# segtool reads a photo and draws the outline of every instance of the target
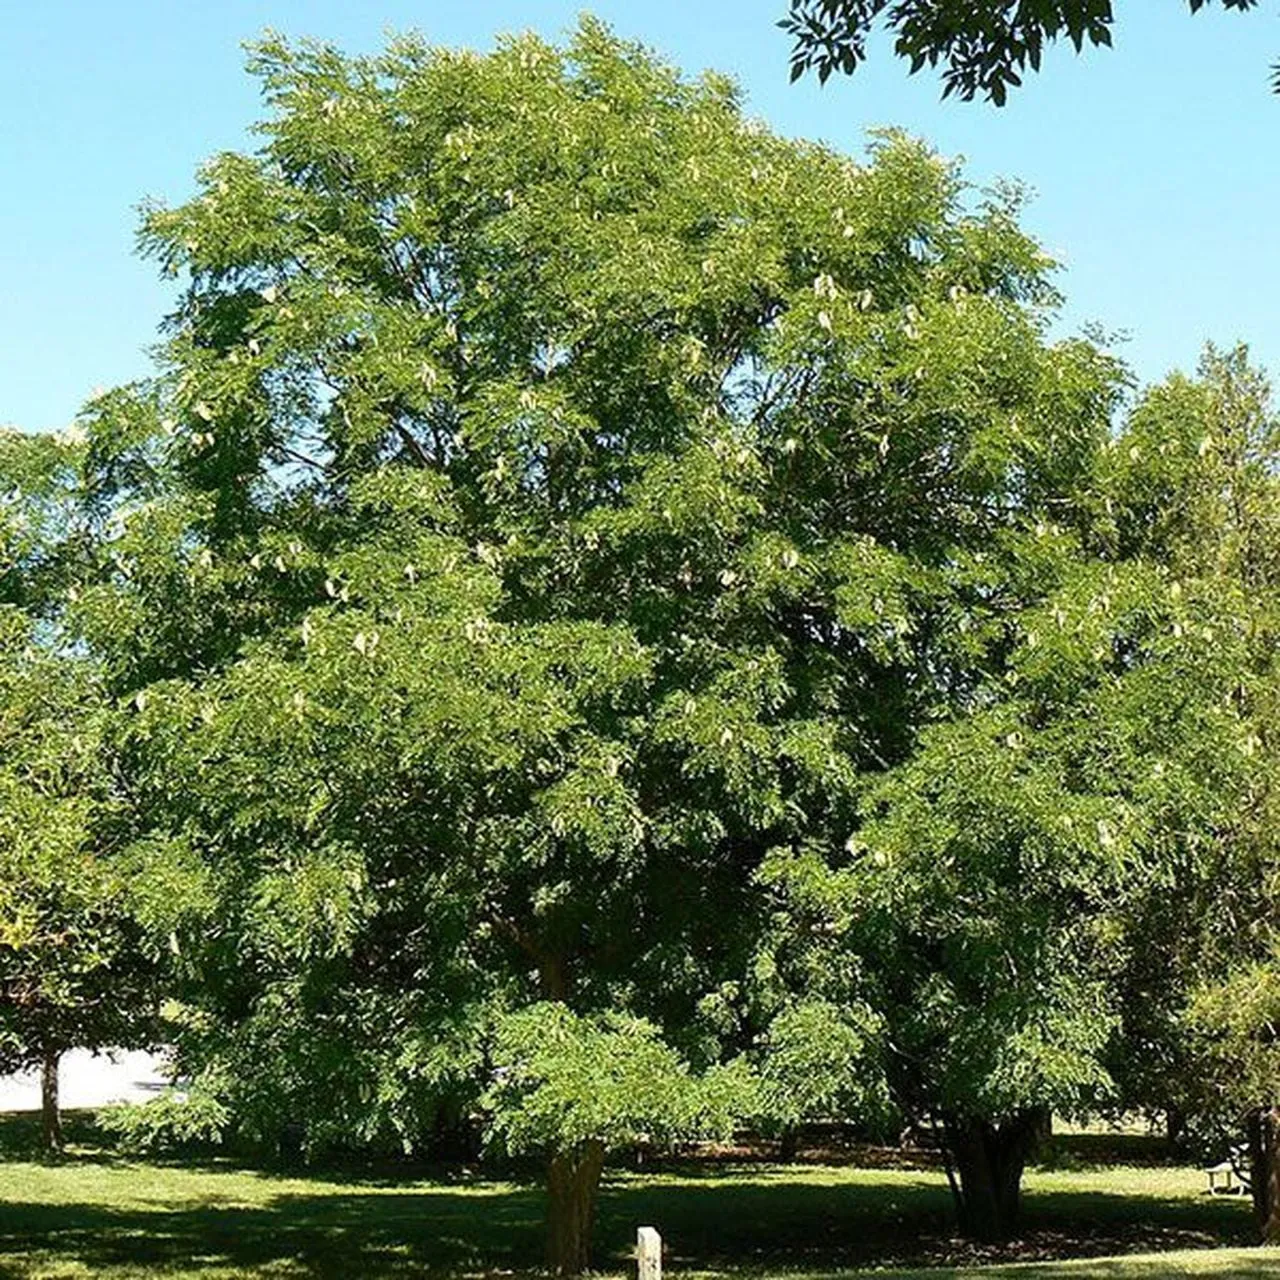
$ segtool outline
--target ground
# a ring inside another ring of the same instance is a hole
[[[787,1272],[789,1280],[844,1275],[875,1265],[878,1280],[963,1276],[993,1280],[1072,1280],[1177,1276],[1280,1277],[1280,1253],[1238,1247],[1250,1237],[1249,1212],[1242,1199],[1204,1196],[1198,1169],[1108,1163],[1138,1150],[1077,1143],[1058,1153],[1073,1168],[1029,1173],[1026,1232],[1004,1259],[1051,1258],[1068,1252],[1091,1255],[1081,1262],[988,1267],[956,1273],[948,1265],[993,1260],[954,1240],[944,1176],[935,1169],[692,1161],[657,1172],[613,1171],[603,1191],[598,1242],[601,1269],[624,1276],[636,1225],[655,1224],[669,1247],[667,1266],[672,1276],[761,1277]],[[209,1280],[432,1276],[494,1277],[534,1269],[540,1260],[542,1199],[535,1187],[474,1177],[407,1177],[393,1170],[310,1171],[304,1176],[207,1160],[127,1160],[97,1144],[97,1135],[85,1118],[72,1116],[73,1151],[62,1162],[44,1163],[29,1154],[35,1117],[11,1117],[0,1122],[0,1280],[158,1280],[187,1275]],[[1162,1248],[1184,1252],[1124,1258]]]

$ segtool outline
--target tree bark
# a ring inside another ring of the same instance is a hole
[[[1034,1110],[1035,1120],[1035,1131],[1033,1137],[1033,1149],[1041,1148],[1053,1138],[1053,1116],[1052,1109],[1047,1107],[1041,1107]]]
[[[541,995],[544,1000],[564,1002],[568,1000],[571,983],[568,963],[564,956],[543,946],[540,940],[532,933],[504,915],[493,913],[489,919],[527,956],[533,960],[537,970]]]
[[[961,1233],[981,1241],[994,1242],[1007,1239],[1016,1229],[1020,1215],[1021,1175],[1044,1122],[1040,1111],[1028,1109],[998,1123],[972,1117],[948,1117],[945,1122],[945,1135],[959,1180],[953,1184]]]
[[[1249,1118],[1248,1129],[1252,1195],[1255,1214],[1262,1240],[1268,1244],[1280,1243],[1280,1106],[1257,1110]]]
[[[41,1066],[41,1087],[42,1133],[45,1148],[52,1152],[62,1151],[64,1144],[59,1102],[59,1067],[61,1052],[49,1048],[44,1054]]]
[[[563,957],[558,954],[539,950],[536,956],[536,960],[542,997],[546,1000],[564,1003],[568,1001],[570,985],[568,967]]]
[[[591,1234],[595,1201],[604,1160],[604,1145],[598,1141],[590,1140],[568,1152],[556,1152],[550,1159],[548,1174],[549,1209],[548,1218],[548,1263],[553,1272],[562,1276],[578,1276],[590,1266]]]

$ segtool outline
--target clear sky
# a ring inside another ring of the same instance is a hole
[[[1131,336],[1122,351],[1142,380],[1159,379],[1170,367],[1192,368],[1204,341],[1249,341],[1256,359],[1280,376],[1280,98],[1269,93],[1269,64],[1280,57],[1280,4],[1267,0],[1251,15],[1209,10],[1190,17],[1182,0],[1119,0],[1114,50],[1076,56],[1063,46],[1004,108],[939,99],[939,83],[927,71],[911,78],[883,40],[870,65],[849,80],[788,85],[788,37],[775,27],[787,0],[597,0],[593,9],[625,36],[642,38],[691,71],[712,65],[738,77],[753,113],[784,133],[814,137],[857,153],[870,126],[896,124],[967,160],[969,177],[979,185],[999,176],[1020,177],[1038,193],[1025,223],[1063,263],[1067,330],[1091,321]],[[65,425],[91,390],[145,374],[148,348],[172,295],[132,250],[137,203],[147,195],[177,202],[190,191],[194,166],[216,150],[252,146],[247,130],[259,113],[256,85],[243,73],[240,43],[267,28],[330,40],[348,51],[373,51],[388,30],[419,29],[436,42],[487,47],[498,32],[531,28],[554,37],[573,25],[580,0],[470,0],[462,4],[383,0],[0,0],[0,421],[40,430]]]

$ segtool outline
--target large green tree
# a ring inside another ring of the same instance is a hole
[[[791,0],[789,15],[778,24],[794,36],[791,67],[793,81],[812,69],[824,83],[834,71],[851,75],[866,58],[867,43],[879,25],[894,35],[894,53],[909,60],[913,74],[925,66],[943,66],[944,97],[954,92],[968,100],[980,94],[997,105],[1004,105],[1010,88],[1019,86],[1027,70],[1038,72],[1046,46],[1065,36],[1078,54],[1086,45],[1111,46],[1115,7],[1112,0]],[[1243,11],[1255,8],[1258,0],[1221,0],[1224,8]],[[1210,0],[1185,0],[1191,13],[1200,11]],[[1275,83],[1280,93],[1280,70]]]
[[[546,1158],[555,1267],[586,1265],[590,1202],[608,1144],[720,1128],[737,1109],[785,1130],[807,1109],[882,1110],[900,998],[870,972],[877,948],[813,949],[831,923],[782,906],[805,867],[833,868],[864,823],[867,790],[914,759],[927,729],[983,703],[1011,648],[1008,593],[1034,603],[1066,572],[1038,566],[1037,534],[1089,476],[1122,381],[1115,362],[1085,341],[1048,342],[1052,262],[1017,229],[1017,192],[976,193],[924,146],[886,135],[863,162],[777,136],[742,116],[733,85],[713,75],[694,81],[586,21],[566,50],[522,37],[483,57],[401,40],[373,59],[269,39],[252,56],[270,107],[259,152],[211,160],[193,201],[147,213],[142,243],[186,287],[153,382],[102,396],[88,411],[90,509],[107,531],[106,551],[78,587],[73,612],[123,710],[115,746],[141,813],[135,894],[151,926],[172,936],[185,1000],[181,1046],[246,1126],[266,1135],[286,1117],[305,1140],[424,1141],[424,1132],[481,1108],[494,1141]],[[982,1123],[1046,1099],[1017,1075],[998,1099],[969,1073],[948,1085]],[[1081,1019],[1048,1018],[1046,1055],[1069,1059],[1067,1090],[1087,1085],[1095,1035],[1071,1056]],[[1051,1007],[1089,1005],[1090,976],[1066,971]],[[1030,960],[1056,965],[1068,941],[1058,931]]]

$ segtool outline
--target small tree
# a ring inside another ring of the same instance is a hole
[[[1232,930],[1208,946],[1205,922],[1266,909],[1248,868],[1265,866],[1258,841],[1273,812],[1264,730],[1273,700],[1273,469],[1258,386],[1237,356],[1209,358],[1201,384],[1178,380],[1142,399],[1114,438],[1101,437],[1073,482],[1059,489],[1051,508],[972,555],[955,554],[914,607],[954,592],[952,620],[940,627],[928,678],[964,691],[936,724],[919,727],[912,752],[865,788],[860,818],[843,848],[779,854],[761,873],[778,898],[780,927],[771,951],[791,983],[813,991],[858,989],[883,1022],[889,1090],[907,1115],[939,1124],[955,1167],[957,1203],[966,1228],[982,1237],[1007,1234],[1017,1222],[1020,1175],[1048,1111],[1093,1110],[1144,1084],[1135,1071],[1113,1079],[1109,1064],[1162,1049],[1151,1036],[1172,1036],[1203,956],[1242,946]],[[1134,1010],[1157,967],[1163,1023]]]
[[[96,855],[78,796],[33,795],[48,779],[29,775],[15,786],[12,772],[24,767],[10,759],[0,783],[0,875],[5,883],[0,893],[0,1068],[3,1072],[40,1068],[43,1139],[50,1150],[62,1147],[58,1081],[60,1057],[70,1048],[141,1047],[155,1040],[156,1000],[155,967],[141,929],[132,920],[126,886],[119,873]]]
[[[155,1013],[154,966],[141,931],[132,918],[125,877],[106,855],[116,818],[100,733],[105,705],[94,664],[66,641],[57,604],[76,530],[69,519],[78,449],[59,440],[12,435],[0,438],[0,469],[8,490],[0,510],[0,1072],[39,1067],[42,1079],[43,1135],[50,1149],[62,1146],[58,1091],[58,1061],[68,1048],[130,1045],[147,1041]]]

